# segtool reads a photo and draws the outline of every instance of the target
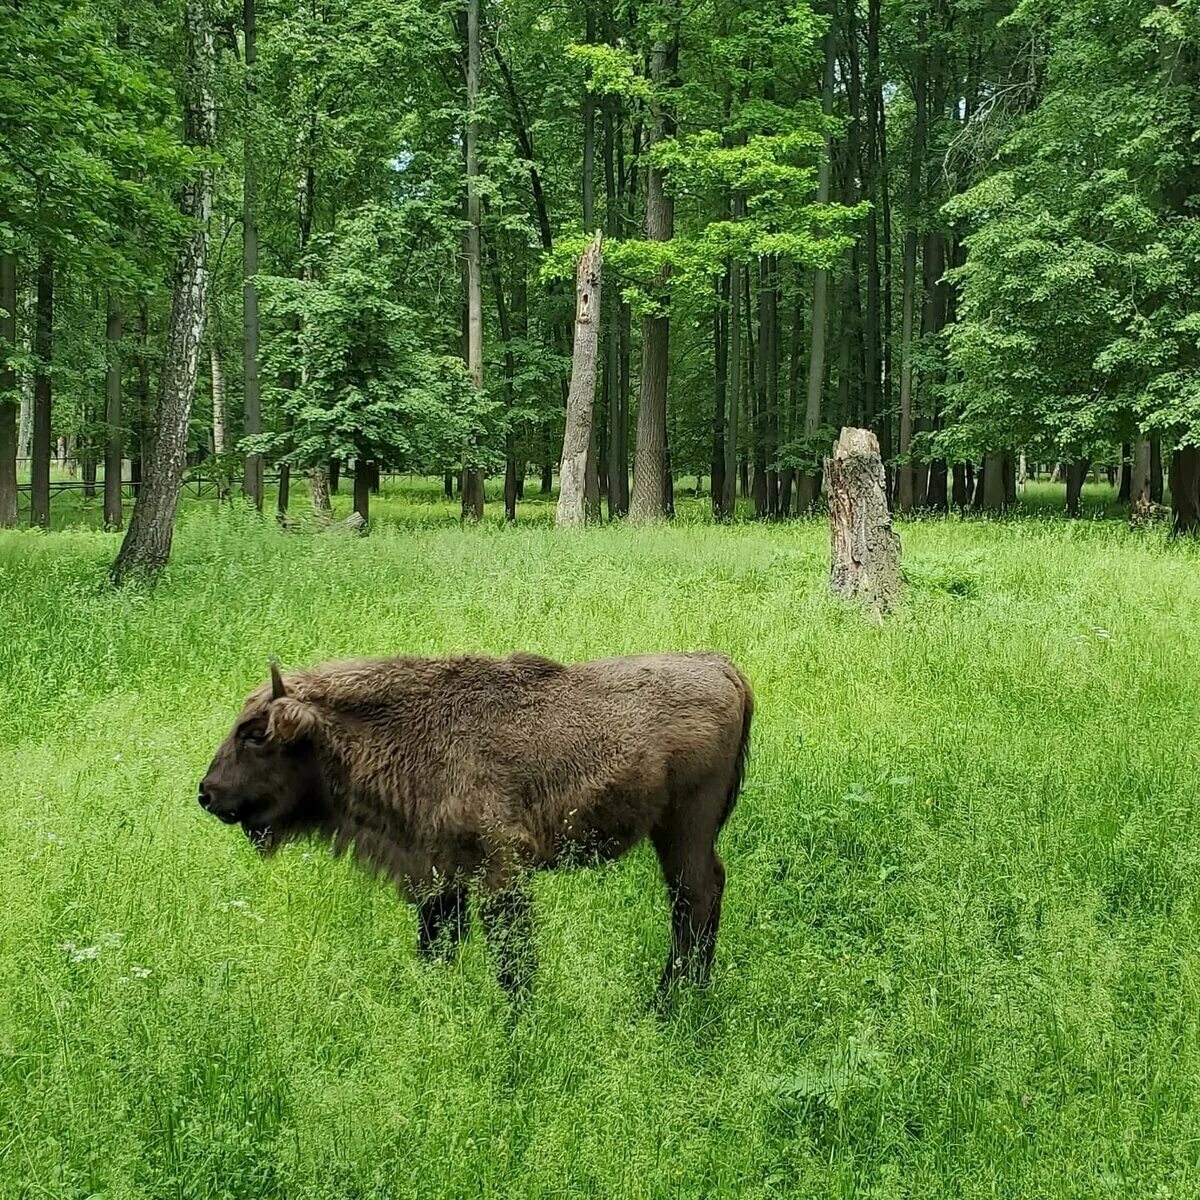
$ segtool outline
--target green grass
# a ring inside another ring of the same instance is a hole
[[[184,514],[170,571],[155,594],[111,593],[102,582],[118,540],[96,531],[0,535],[0,1197],[350,1200],[452,1197],[1189,1197],[1200,1191],[1200,741],[1196,738],[1200,556],[1107,521],[925,521],[901,526],[909,585],[905,610],[881,629],[825,598],[827,535],[821,523],[717,528],[690,520],[653,532],[617,527],[558,537],[541,522],[460,530],[431,488],[421,495],[385,495],[371,538],[280,532],[241,513],[194,506]],[[511,1020],[476,933],[452,968],[417,963],[413,915],[384,884],[321,851],[295,845],[268,863],[197,807],[195,786],[246,691],[264,677],[269,653],[290,666],[350,654],[528,649],[567,658],[704,645],[730,652],[756,685],[758,709],[748,786],[721,842],[730,877],[714,983],[660,1020],[646,1008],[666,946],[666,903],[651,852],[593,871],[538,879],[539,976],[529,1008]]]

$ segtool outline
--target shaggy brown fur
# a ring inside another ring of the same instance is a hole
[[[431,955],[448,934],[452,944],[464,932],[466,888],[476,886],[489,939],[500,948],[502,982],[519,989],[529,978],[528,899],[521,882],[526,871],[619,855],[649,836],[658,854],[673,903],[672,950],[660,986],[667,987],[685,970],[702,982],[710,973],[725,875],[714,844],[741,788],[753,707],[751,688],[733,663],[714,652],[627,657],[566,666],[538,657],[367,660],[332,663],[279,676],[252,693],[200,786],[201,805],[228,823],[238,823],[263,851],[306,833],[324,837],[388,874],[419,906],[420,949]]]

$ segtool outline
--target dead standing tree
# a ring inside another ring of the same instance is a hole
[[[560,473],[561,477],[556,523],[558,527],[583,525],[587,517],[586,491],[587,469],[592,443],[593,412],[597,366],[602,272],[602,235],[598,231],[580,258],[577,277],[577,311],[575,325],[572,372],[568,399]]]
[[[887,503],[886,479],[875,434],[865,429],[844,427],[834,448],[833,456],[825,459],[825,473],[828,484],[831,550],[831,591],[834,596],[857,599],[878,616],[893,610],[900,596],[900,539],[893,530]]]

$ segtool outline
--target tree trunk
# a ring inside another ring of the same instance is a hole
[[[742,290],[740,262],[735,258],[730,261],[729,279],[730,314],[727,353],[729,361],[729,385],[727,399],[728,416],[725,430],[723,488],[721,509],[724,517],[731,519],[736,515],[737,507],[736,488],[738,472],[738,451],[739,419],[742,391],[742,353],[741,312]],[[734,221],[740,217],[741,203],[735,199],[732,212]]]
[[[107,301],[106,336],[108,356],[105,390],[104,513],[104,525],[111,530],[121,530],[123,519],[121,486],[124,440],[122,405],[122,369],[121,344],[123,336],[123,315],[117,297],[110,291]]]
[[[354,481],[353,496],[354,510],[364,523],[369,522],[371,481],[372,477],[371,464],[360,456],[355,459],[353,477]]]
[[[150,381],[148,341],[149,337],[149,317],[147,304],[144,299],[139,305],[136,325],[137,335],[137,365],[131,390],[132,412],[129,416],[131,431],[131,490],[135,499],[140,494],[143,472],[144,449],[147,441],[147,415],[149,407]]]
[[[592,428],[602,291],[602,237],[598,232],[580,258],[577,273],[577,300],[572,367],[560,471],[560,489],[555,523],[559,528],[582,525],[586,519],[585,478],[593,441]]]
[[[1179,448],[1173,453],[1170,477],[1170,486],[1173,515],[1173,531],[1175,535],[1200,533],[1200,448],[1195,445],[1187,445]]]
[[[331,495],[335,495],[339,493],[341,464],[339,459],[330,459],[327,468],[327,475],[329,491]]]
[[[207,261],[207,233],[212,204],[213,170],[209,159],[215,143],[215,112],[212,93],[213,43],[202,0],[185,0],[185,58],[187,81],[184,108],[185,141],[199,151],[203,164],[184,189],[180,209],[193,228],[177,259],[170,317],[160,376],[155,423],[144,478],[127,533],[112,570],[113,581],[119,585],[132,577],[153,583],[169,558],[179,491],[185,465],[188,430],[207,312],[209,281]]]
[[[717,283],[717,303],[713,316],[714,380],[714,396],[712,430],[712,447],[710,471],[711,483],[711,505],[714,519],[721,520],[727,515],[724,508],[724,493],[726,418],[726,391],[728,379],[728,271]]]
[[[290,502],[290,462],[284,461],[279,463],[279,472],[277,498],[277,512],[282,515],[287,513]],[[285,444],[286,448],[285,452],[290,452],[291,442],[290,437]],[[291,430],[291,418],[286,418],[285,427]]]
[[[225,385],[220,353],[215,343],[210,343],[210,374],[212,409],[213,443],[214,454],[220,456],[226,452]]]
[[[1151,502],[1151,447],[1148,439],[1139,439],[1133,443],[1130,480],[1130,505],[1134,521],[1144,520],[1148,514]]]
[[[843,428],[831,458],[824,460],[829,502],[831,548],[831,591],[834,596],[857,599],[879,615],[894,609],[900,597],[900,540],[893,530],[886,495],[886,480],[875,435],[866,429]]]
[[[1066,511],[1068,516],[1073,518],[1079,516],[1081,495],[1089,466],[1089,461],[1085,458],[1077,458],[1068,464],[1066,474]]]
[[[604,371],[603,380],[604,404],[607,416],[607,433],[606,466],[604,484],[607,489],[608,512],[610,520],[620,514],[620,499],[618,478],[619,466],[618,422],[620,418],[619,393],[619,341],[616,316],[619,302],[610,297],[608,315],[602,314],[602,325],[604,344]],[[603,151],[603,171],[605,187],[605,229],[610,239],[620,237],[620,218],[615,158],[616,121],[618,100],[613,97],[605,98],[602,109]],[[604,29],[609,30],[611,22],[606,19]]]
[[[749,275],[747,279],[747,320],[752,321],[754,299],[750,292],[757,293],[758,309],[758,329],[754,352],[755,356],[752,395],[753,470],[751,487],[755,518],[760,520],[768,516],[768,485],[766,473],[766,437],[767,417],[766,386],[767,368],[765,359],[768,343],[763,315],[764,289],[762,283],[763,258],[759,257],[757,285]]]
[[[1006,467],[1006,455],[1002,452],[989,452],[985,454],[982,483],[982,508],[987,511],[1000,512],[1007,506]]]
[[[0,254],[0,527],[11,527],[17,524],[17,463],[19,439],[19,408],[17,378],[13,357],[16,352],[17,327],[16,322],[17,299],[16,258],[10,253]]]
[[[54,261],[49,255],[43,255],[38,266],[36,292],[34,351],[35,362],[31,476],[31,525],[48,529],[50,522],[50,468],[52,453],[51,425],[52,389],[50,371],[53,349],[54,289]]]
[[[479,125],[477,109],[480,85],[480,0],[467,0],[467,71],[466,84],[467,118],[465,139],[467,206],[466,265],[467,287],[467,363],[472,388],[478,394],[483,390],[483,330],[481,272],[481,198],[479,187],[478,141]],[[477,447],[473,437],[468,437],[464,452],[464,485],[462,495],[462,517],[467,520],[480,521],[484,514],[483,473],[476,461]]]
[[[952,469],[952,500],[954,507],[964,512],[970,503],[970,493],[967,472],[967,464],[961,463],[954,463]]]
[[[316,466],[309,469],[308,476],[310,492],[310,500],[313,511],[319,516],[327,515],[332,512],[329,480],[325,466]]]
[[[824,382],[826,345],[828,270],[820,269],[815,272],[811,313],[809,370],[804,428],[805,454],[813,454],[821,422],[821,402]],[[825,34],[824,67],[822,90],[822,111],[828,118],[833,110],[834,76],[836,49],[834,30],[830,28]],[[820,475],[804,472],[798,478],[798,513],[804,513],[811,509],[817,498],[820,488]],[[832,144],[830,136],[826,132],[824,149],[819,162],[817,204],[829,203]]]
[[[878,99],[881,83],[879,57],[879,32],[881,0],[868,0],[866,104],[866,148],[864,176],[866,198],[872,203],[867,216],[866,241],[867,294],[864,321],[864,394],[865,423],[871,428],[878,429],[883,413],[880,386],[882,337],[879,250]]]
[[[1121,449],[1121,459],[1119,469],[1119,478],[1118,503],[1129,503],[1131,499],[1131,457],[1132,451],[1130,442],[1123,442]]]
[[[947,494],[948,474],[948,464],[944,458],[938,458],[931,461],[928,468],[928,474],[926,506],[933,512],[947,513],[949,507]]]
[[[245,124],[243,147],[243,305],[244,434],[248,437],[262,433],[259,358],[260,325],[255,278],[258,272],[257,195],[257,177],[253,136],[254,126],[256,42],[256,0],[243,0]],[[263,461],[261,453],[245,456],[243,493],[260,512],[263,507]]]
[[[915,465],[910,461],[912,432],[914,427],[912,405],[913,369],[913,352],[917,282],[917,223],[921,197],[925,149],[926,103],[926,53],[924,20],[919,16],[917,27],[917,56],[914,87],[915,115],[913,146],[911,151],[908,196],[908,227],[905,232],[903,251],[903,289],[902,306],[899,455],[904,460],[898,468],[897,503],[901,512],[912,512],[917,502]]]
[[[643,355],[639,399],[633,487],[630,506],[630,520],[643,523],[658,521],[667,515],[664,503],[666,452],[667,393],[670,317],[662,309],[643,318]],[[679,0],[668,0],[663,6],[664,23],[671,28],[670,41],[661,33],[650,53],[650,79],[654,92],[650,105],[650,130],[646,145],[647,152],[674,131],[674,123],[667,112],[665,91],[672,81],[678,50]],[[674,213],[673,199],[665,192],[663,167],[649,164],[646,175],[646,235],[651,242],[666,243],[673,237]],[[663,306],[669,305],[669,268],[663,267],[657,280],[658,303]]]
[[[1157,436],[1150,440],[1150,498],[1152,503],[1162,505],[1164,497],[1164,484],[1162,462],[1161,441]]]

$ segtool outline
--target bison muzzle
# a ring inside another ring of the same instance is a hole
[[[753,708],[752,692],[742,673],[722,655],[700,652],[635,656],[565,666],[537,656],[378,659],[331,663],[282,675],[272,661],[270,681],[251,694],[200,785],[201,806],[228,824],[238,824],[264,854],[291,839],[313,835],[385,872],[418,907],[419,951],[429,958],[451,953],[465,932],[468,890],[475,889],[488,941],[496,953],[502,985],[521,993],[532,974],[528,872],[615,858],[648,836],[660,861],[672,904],[671,949],[659,986],[664,993],[682,976],[706,983],[712,964],[726,874],[715,843],[741,789]]]

